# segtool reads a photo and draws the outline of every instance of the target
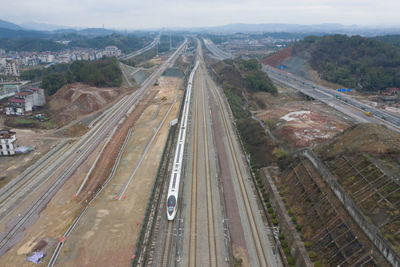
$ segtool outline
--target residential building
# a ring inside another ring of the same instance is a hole
[[[116,57],[121,55],[121,50],[119,50],[117,46],[109,46],[105,47],[104,55],[109,56],[116,56]]]
[[[28,97],[24,98],[13,98],[9,99],[6,108],[5,106],[5,111],[6,115],[13,115],[22,116],[31,114],[33,106],[33,97]]]
[[[6,115],[13,115],[22,116],[26,115],[31,114],[34,108],[45,105],[46,101],[45,100],[44,90],[40,88],[32,88],[15,93],[14,97],[8,100],[7,106],[5,107],[5,111]]]
[[[42,106],[46,104],[45,93],[44,94],[44,89],[38,88],[31,88],[27,91],[31,91],[33,94],[33,106]]]
[[[6,63],[5,67],[6,75],[13,76],[19,76],[20,74],[18,64],[19,63],[15,60],[7,60]]]
[[[16,147],[14,143],[15,143],[16,139],[16,133],[9,130],[3,130],[0,130],[0,156],[9,155],[14,155]]]

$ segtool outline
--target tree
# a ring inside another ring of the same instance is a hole
[[[48,95],[52,95],[60,88],[64,85],[66,84],[66,80],[63,74],[59,73],[52,73],[50,74],[49,74],[43,78],[41,87],[46,91]]]

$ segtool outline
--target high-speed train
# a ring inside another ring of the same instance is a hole
[[[190,101],[192,89],[192,85],[194,76],[199,64],[198,60],[189,77],[185,100],[182,115],[181,122],[179,130],[178,140],[175,152],[174,161],[168,189],[167,202],[166,204],[167,208],[167,217],[170,221],[174,219],[177,212],[180,182],[182,166],[183,155],[185,146],[185,142],[187,125],[188,116],[190,105]]]

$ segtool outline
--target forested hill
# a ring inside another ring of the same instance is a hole
[[[392,45],[371,39],[358,36],[349,37],[344,35],[332,35],[320,37],[310,36],[299,42],[294,45],[292,52],[294,56],[299,55],[305,52],[310,53],[310,64],[313,69],[317,70],[323,79],[349,87],[362,89],[371,91],[389,87],[400,87],[400,49]]]
[[[28,39],[26,34],[21,37],[16,37],[10,38],[5,35],[7,37],[1,38],[3,32],[11,31],[12,30],[0,29],[0,48],[13,51],[59,51],[67,49],[80,48],[92,48],[103,49],[109,45],[114,45],[121,49],[123,53],[128,53],[140,49],[149,43],[154,39],[150,36],[139,36],[131,34],[127,35],[113,34],[105,36],[89,37],[76,34],[65,34],[65,36],[61,34],[47,35],[41,32],[31,31],[13,31],[11,32],[18,33],[16,32],[32,33],[34,37]],[[56,42],[58,40],[72,40],[68,45],[66,45]]]
[[[400,48],[400,35],[386,35],[382,36],[378,36],[372,39],[379,41],[389,44],[393,45]]]

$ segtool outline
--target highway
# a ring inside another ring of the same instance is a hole
[[[140,49],[140,50],[133,52],[119,58],[121,60],[128,60],[141,54],[145,52],[150,50],[158,45],[160,41],[161,35],[161,31],[156,37],[150,44],[145,47]]]
[[[306,80],[290,73],[285,72],[269,66],[264,65],[263,68],[268,74],[270,78],[283,84],[291,87],[311,97],[327,104],[335,108],[346,115],[351,117],[358,122],[367,122],[385,125],[396,131],[400,131],[400,117],[394,115],[385,111],[377,109],[362,103],[347,95],[340,93],[319,85],[308,80]],[[373,115],[371,117],[366,115],[365,112],[369,112]]]
[[[54,160],[46,166],[39,165],[30,171],[35,177],[28,178],[33,181],[37,179],[45,179],[45,182],[40,181],[40,184],[45,186],[30,187],[30,194],[35,193],[31,199],[28,199],[24,192],[12,193],[7,200],[10,206],[7,210],[6,216],[19,207],[21,197],[25,202],[30,201],[24,206],[27,206],[24,211],[19,213],[18,219],[13,219],[7,225],[6,229],[1,233],[0,240],[0,256],[2,255],[19,240],[18,233],[22,232],[28,223],[33,223],[31,218],[35,218],[39,213],[50,201],[55,194],[82,163],[86,161],[89,156],[101,144],[106,140],[108,135],[114,130],[125,117],[131,108],[143,98],[147,90],[165,69],[172,65],[174,61],[187,45],[187,39],[171,56],[167,61],[163,63],[157,71],[153,72],[143,84],[141,88],[127,97],[122,99],[115,104],[116,109],[112,109],[100,120],[77,142],[71,146]],[[37,185],[38,183],[31,182],[28,184]],[[25,185],[23,189],[29,189]]]
[[[232,58],[232,55],[231,55],[227,52],[224,51],[219,48],[209,39],[207,39],[203,38],[203,41],[206,47],[214,56],[220,60],[224,60],[230,58]]]

